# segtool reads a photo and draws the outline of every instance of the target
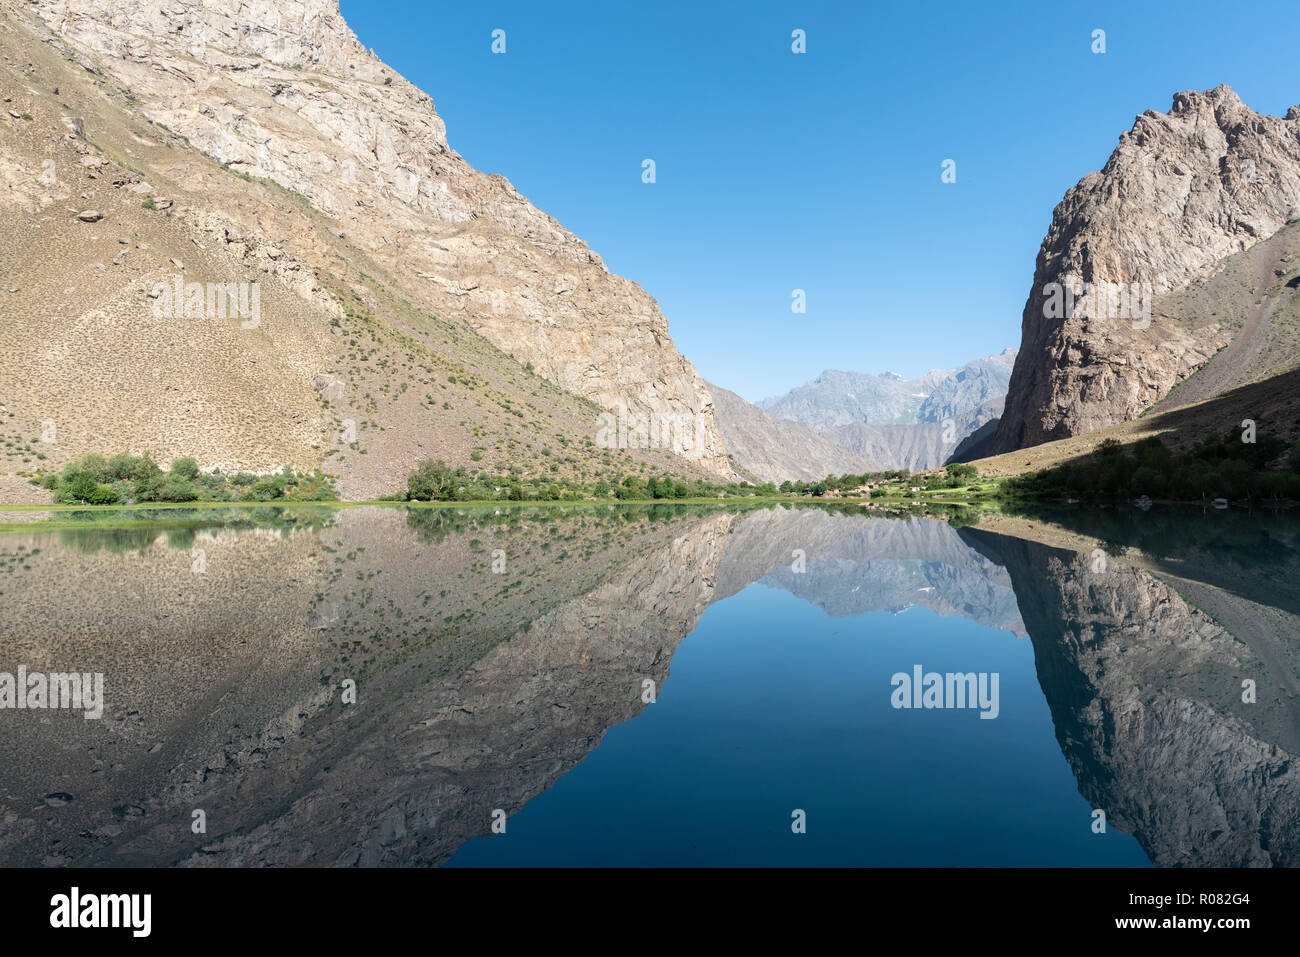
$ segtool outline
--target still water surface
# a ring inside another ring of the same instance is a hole
[[[62,524],[0,533],[0,673],[102,673],[103,717],[89,721],[72,709],[0,709],[0,863],[11,865],[929,865],[1294,866],[1300,858],[1300,606],[1296,520],[1276,515],[1096,512],[985,519],[973,526],[818,508],[636,507],[551,509],[303,509],[122,515],[117,522],[57,516]],[[900,684],[927,673],[970,675],[986,699],[956,700],[951,683],[928,698]]]

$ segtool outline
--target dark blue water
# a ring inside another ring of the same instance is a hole
[[[679,645],[657,701],[635,718],[612,728],[588,757],[508,821],[505,833],[471,840],[449,860],[448,866],[554,865],[1006,865],[1142,866],[1149,862],[1135,839],[1114,829],[1093,834],[1091,812],[1054,736],[1051,716],[1037,678],[1031,641],[958,617],[942,617],[923,607],[836,618],[786,592],[756,584],[706,610],[697,629]],[[928,671],[999,673],[999,713],[995,719],[981,719],[976,709],[894,709],[890,677],[920,664]],[[806,834],[792,833],[792,812],[806,811]]]

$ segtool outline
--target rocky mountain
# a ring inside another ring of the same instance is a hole
[[[997,453],[1073,436],[1135,418],[1240,336],[1252,343],[1269,323],[1251,312],[1260,297],[1296,266],[1292,259],[1269,264],[1270,272],[1208,309],[1189,307],[1188,293],[1213,282],[1229,260],[1300,220],[1300,106],[1291,106],[1284,119],[1253,112],[1225,85],[1206,92],[1178,92],[1168,113],[1146,110],[1122,136],[1105,166],[1071,188],[1057,207],[1038,255],[1033,283],[1023,312],[1021,348],[1011,380],[1005,410],[990,447]],[[1239,357],[1238,373],[1255,379],[1269,371]]]
[[[415,459],[437,454],[454,463],[591,472],[644,465],[724,479],[733,475],[706,385],[676,349],[655,301],[636,284],[610,273],[596,253],[498,177],[477,172],[453,151],[432,100],[365,49],[342,20],[336,0],[177,0],[161,5],[140,0],[0,0],[0,124],[0,196],[6,227],[0,246],[5,351],[0,428],[33,452],[5,456],[10,467],[32,467],[37,450],[52,464],[86,451],[151,450],[159,456],[194,454],[204,463],[252,470],[327,465],[349,496],[387,492]],[[596,447],[599,415],[610,410],[690,433],[690,455]],[[225,287],[257,290],[258,317],[202,308],[202,292]],[[201,289],[195,316],[161,308],[155,290],[177,283]]]
[[[817,433],[876,463],[876,470],[903,469],[918,471],[939,466],[945,463],[955,450],[954,437],[958,434],[938,423],[919,423],[907,425],[874,425],[857,422],[836,426],[818,425],[813,427]]]
[[[776,417],[805,423],[832,426],[861,422],[873,424],[908,424],[918,422],[920,407],[939,382],[953,373],[935,370],[918,379],[909,380],[895,373],[871,374],[847,371],[827,370],[814,379],[781,396],[764,399],[758,402],[759,407]]]
[[[819,434],[810,426],[772,416],[730,391],[706,383],[713,398],[716,417],[728,454],[738,466],[760,479],[779,483],[788,480],[820,480],[831,474],[861,473],[878,469],[873,462],[839,443]]]
[[[994,435],[1000,422],[1000,417],[995,415],[974,431],[969,434],[960,442],[950,456],[950,462],[969,462],[987,455]]]
[[[1018,350],[1008,348],[998,354],[972,361],[937,382],[918,410],[918,421],[942,423],[952,419],[959,436],[965,436],[1001,413]]]
[[[1000,414],[1017,351],[1008,349],[999,354],[973,361],[954,371],[935,370],[913,381],[894,374],[873,375],[830,370],[781,397],[766,399],[758,405],[774,416],[810,424],[817,433],[846,447],[884,469],[903,468],[921,470],[936,467],[948,461],[964,439]]]

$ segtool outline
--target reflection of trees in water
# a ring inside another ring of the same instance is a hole
[[[123,510],[110,513],[86,511],[59,513],[59,520],[82,523],[86,526],[57,529],[60,543],[82,554],[93,554],[102,550],[114,554],[140,553],[151,547],[162,533],[169,548],[190,550],[200,533],[261,530],[277,531],[283,536],[300,529],[318,531],[331,525],[337,512],[334,508],[281,508],[269,506],[260,508],[214,509]],[[108,524],[120,520],[120,525]]]
[[[948,505],[941,503],[928,503],[924,517],[937,519],[945,521],[953,528],[957,528],[978,525],[980,518],[980,512],[978,508],[957,504]]]
[[[406,523],[423,544],[439,544],[452,534],[463,535],[487,529],[503,529],[524,525],[553,525],[559,522],[580,519],[615,527],[639,522],[660,523],[724,513],[736,514],[758,508],[772,508],[775,504],[770,502],[751,505],[730,503],[724,504],[687,504],[585,505],[569,507],[502,506],[498,507],[407,507]]]
[[[58,535],[61,544],[81,554],[94,554],[102,550],[110,553],[123,555],[135,552],[143,552],[152,546],[159,534],[158,528],[144,527],[110,528],[93,527],[61,530]]]
[[[411,508],[407,510],[406,520],[407,526],[414,532],[418,540],[425,544],[439,544],[452,534],[463,534],[471,530],[477,530],[482,524],[486,524],[486,515],[474,516],[468,513],[456,510],[443,508]],[[504,525],[517,524],[518,519],[513,522],[508,521]],[[495,527],[503,527],[500,523]]]

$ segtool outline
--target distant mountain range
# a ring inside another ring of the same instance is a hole
[[[945,378],[954,375],[952,371],[932,371],[918,379],[908,380],[895,373],[872,374],[828,369],[817,377],[781,396],[760,400],[757,405],[775,417],[816,425],[837,426],[860,422],[872,424],[911,424],[921,421],[920,413],[923,402]]]
[[[963,434],[984,423],[980,410],[991,400],[999,400],[1005,395],[1017,352],[1006,348],[1002,353],[973,361],[955,370],[933,370],[916,379],[908,380],[895,373],[871,374],[829,370],[782,396],[760,400],[758,406],[776,417],[818,426],[837,427],[861,423],[871,425],[905,425],[953,419]]]
[[[911,381],[895,373],[871,374],[831,369],[782,396],[766,399],[745,408],[720,400],[714,386],[715,409],[726,446],[737,464],[762,477],[797,477],[786,474],[797,460],[800,469],[823,475],[846,471],[829,466],[841,453],[825,456],[826,446],[814,446],[813,438],[828,441],[870,465],[853,471],[905,468],[918,471],[939,466],[972,445],[963,441],[1000,416],[1017,352],[1008,348],[1001,353],[970,362],[955,370],[934,370]],[[777,449],[794,453],[793,462],[776,455],[759,457],[752,454],[766,436],[770,441],[779,422],[786,437],[775,443]],[[786,423],[798,423],[807,431],[791,433]]]
[[[873,461],[831,438],[825,437],[807,425],[774,417],[736,394],[706,382],[712,396],[714,413],[723,435],[724,444],[731,459],[739,468],[764,481],[817,481],[831,474],[861,473],[877,469]]]

